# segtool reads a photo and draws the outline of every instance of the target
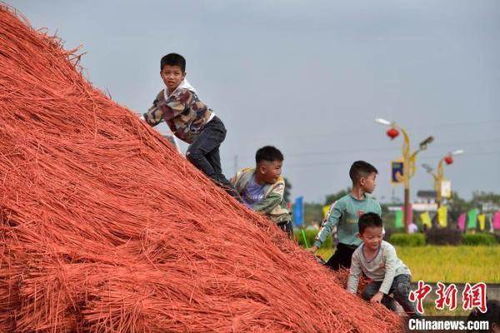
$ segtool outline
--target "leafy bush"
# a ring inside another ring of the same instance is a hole
[[[497,243],[500,244],[500,233],[497,232],[493,234],[495,238]]]
[[[294,232],[299,245],[303,247],[305,247],[304,236],[303,238],[302,230],[304,231],[309,247],[313,246],[318,230],[312,229],[296,229]],[[331,236],[329,236],[322,245],[321,248],[331,248],[332,246],[332,240]]]
[[[465,234],[463,242],[464,245],[494,245],[496,244],[496,240],[494,235],[486,233],[477,233],[475,234]]]
[[[428,230],[425,234],[426,238],[426,243],[434,245],[458,245],[462,244],[463,238],[463,234],[460,230],[456,229],[448,228],[433,228]]]
[[[399,246],[424,246],[425,244],[425,235],[421,233],[406,234],[404,233],[395,233],[390,236],[390,240],[389,241],[392,245]]]

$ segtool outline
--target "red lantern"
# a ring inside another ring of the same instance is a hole
[[[453,157],[451,155],[447,155],[444,159],[445,163],[448,165],[452,164],[453,162]]]
[[[392,140],[398,136],[399,135],[399,131],[395,128],[390,128],[386,133],[391,139]]]

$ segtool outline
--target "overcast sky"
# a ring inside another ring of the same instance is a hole
[[[284,174],[293,185],[292,197],[303,195],[306,201],[323,201],[325,195],[349,186],[348,169],[353,161],[362,159],[373,163],[380,171],[375,197],[382,201],[390,201],[392,196],[402,198],[402,189],[389,184],[390,161],[400,155],[402,137],[391,142],[385,135],[386,128],[374,122],[374,118],[381,117],[396,121],[409,131],[414,147],[429,134],[436,139],[419,157],[417,173],[412,180],[412,191],[432,188],[432,179],[420,165],[425,162],[435,167],[439,159],[451,150],[464,149],[466,153],[456,158],[453,165],[446,167],[445,174],[452,182],[453,189],[469,199],[473,190],[500,191],[500,0],[460,1],[386,0],[372,1],[217,1],[128,1],[86,1],[5,1],[19,10],[37,28],[45,27],[63,39],[68,50],[81,44],[86,77],[97,87],[110,93],[113,99],[137,112],[144,112],[162,86],[159,71],[160,57],[172,51],[186,56],[188,77],[202,100],[215,110],[228,129],[228,135],[221,148],[223,168],[228,179],[239,168],[253,165],[255,150],[270,143],[282,150],[285,156]]]

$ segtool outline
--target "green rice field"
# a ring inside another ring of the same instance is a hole
[[[418,247],[396,247],[397,254],[410,269],[412,273],[412,281],[422,280],[428,282],[435,282],[439,281],[449,283],[453,282],[472,283],[482,282],[489,283],[500,283],[500,246],[429,246]],[[324,259],[329,257],[332,253],[331,249],[322,250],[321,249],[320,254]]]
[[[477,282],[494,283],[500,283],[500,246],[433,246],[411,247],[396,247],[397,254],[410,269],[412,273],[412,281],[422,280],[428,282],[442,282],[446,284],[453,283],[464,283],[468,282],[472,284]],[[436,310],[433,300],[427,300],[424,304],[424,311],[426,316],[466,316],[471,312],[462,310],[460,302],[457,309],[451,312],[447,309],[441,310]],[[319,253],[325,260],[334,252],[330,249],[321,249]]]

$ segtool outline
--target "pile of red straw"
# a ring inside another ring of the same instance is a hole
[[[373,306],[345,292],[340,280],[297,246],[270,222],[244,208],[188,163],[153,129],[144,124],[129,110],[115,103],[94,87],[82,76],[75,51],[64,51],[59,40],[33,28],[10,8],[0,4],[0,331],[11,332],[363,332],[399,331],[402,327],[398,317],[379,306]]]

